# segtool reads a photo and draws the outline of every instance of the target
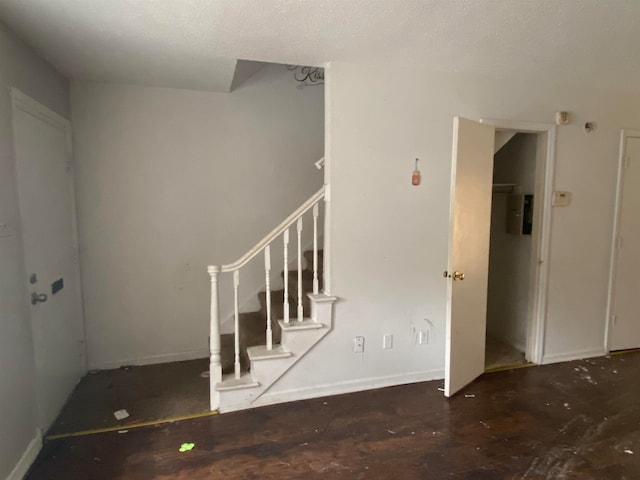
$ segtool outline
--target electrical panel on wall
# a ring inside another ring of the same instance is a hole
[[[506,229],[507,233],[517,235],[531,235],[532,231],[533,215],[533,194],[509,194],[507,200],[507,208]]]

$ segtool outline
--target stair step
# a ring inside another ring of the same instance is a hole
[[[233,371],[234,365],[234,334],[222,334],[221,337],[221,362],[223,374],[228,373]]]
[[[303,290],[307,287],[307,291],[311,292],[313,283],[313,271],[308,269],[302,270],[302,274]],[[298,273],[297,269],[289,270],[289,277],[288,277],[290,285],[295,284],[297,289]],[[322,290],[323,278],[323,274],[320,269],[318,272],[318,280],[320,288]],[[281,277],[284,278],[284,272],[285,271],[281,272]],[[289,290],[293,290],[292,286]]]
[[[306,294],[313,292],[313,272],[306,270],[302,270],[302,301],[305,314],[307,314],[310,310],[310,302]],[[293,314],[297,314],[296,306],[298,299],[298,283],[297,270],[291,270],[289,273],[289,292],[291,300],[291,304],[293,305]],[[322,291],[323,287],[323,279],[321,274],[319,274],[318,282],[319,286],[319,291]],[[282,275],[284,278],[284,271]]]
[[[218,383],[215,387],[217,391],[226,391],[257,387],[261,384],[255,381],[252,376],[248,373],[242,375],[238,380],[233,374],[225,375],[223,376],[222,381]]]
[[[284,320],[278,320],[279,325],[280,324],[282,331],[291,331],[306,330],[319,329],[324,328],[324,324],[318,323],[309,318],[304,318],[301,322],[296,320],[291,320],[289,323],[285,323]]]
[[[272,307],[280,306],[281,310],[284,300],[284,290],[280,289],[281,290],[271,290],[271,303]],[[261,306],[261,312],[266,313],[266,292],[261,290],[258,294],[259,301]],[[290,294],[289,296],[289,301],[290,309],[292,304],[292,299]]]
[[[304,258],[307,262],[308,267],[309,265],[309,270],[313,270],[313,250],[308,250],[303,253]],[[321,249],[319,250],[318,251],[318,263],[319,271],[322,271],[323,259],[323,250]]]
[[[282,358],[286,358],[294,355],[290,352],[286,351],[282,345],[274,345],[271,351],[267,349],[266,345],[260,345],[258,346],[254,346],[247,349],[248,356],[251,362],[271,359]]]

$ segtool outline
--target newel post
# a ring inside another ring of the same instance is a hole
[[[208,266],[208,270],[211,280],[210,333],[210,410],[217,410],[219,407],[219,402],[220,398],[219,393],[216,389],[216,384],[222,381],[221,346],[219,308],[218,276],[220,272],[220,266]]]

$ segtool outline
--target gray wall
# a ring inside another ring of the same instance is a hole
[[[36,408],[34,359],[28,309],[22,246],[19,234],[19,213],[16,186],[16,177],[11,124],[11,103],[9,87],[15,87],[56,112],[68,118],[70,113],[69,91],[68,82],[0,23],[0,223],[7,223],[16,234],[0,238],[0,366],[0,459],[0,478],[5,478],[12,470],[35,433],[37,419]]]
[[[608,282],[620,127],[640,127],[640,98],[638,94],[548,83],[489,78],[471,74],[448,74],[431,72],[423,65],[332,63],[328,70],[327,157],[332,207],[330,225],[332,293],[342,300],[336,305],[334,330],[271,388],[273,395],[294,392],[288,398],[334,393],[442,377],[445,355],[447,284],[441,275],[447,264],[453,116],[461,117],[553,123],[556,110],[571,111],[572,124],[558,128],[553,189],[573,192],[572,206],[552,209],[551,218],[548,297],[543,362],[548,363],[603,354]],[[416,345],[414,328],[426,318],[432,322],[430,344]],[[412,188],[410,179],[415,157],[421,158],[422,186]],[[365,336],[365,354],[353,354],[352,343],[354,336]],[[383,334],[394,334],[394,349],[382,350]],[[598,129],[587,134],[582,127],[587,120],[597,122]]]
[[[323,185],[322,171],[317,170],[313,163],[324,155],[324,93],[322,87],[298,89],[291,73],[282,65],[267,65],[231,93],[215,93],[109,84],[73,82],[72,91],[79,224],[89,368],[105,368],[208,356],[210,281],[205,266],[234,262]],[[262,256],[241,272],[240,295],[247,312],[265,282]],[[232,302],[230,275],[222,279],[222,319],[228,318]],[[280,280],[279,248],[274,249],[272,280]]]

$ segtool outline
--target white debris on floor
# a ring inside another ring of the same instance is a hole
[[[118,420],[122,420],[128,418],[130,415],[126,409],[120,409],[122,410],[118,410],[113,413],[114,417]]]

